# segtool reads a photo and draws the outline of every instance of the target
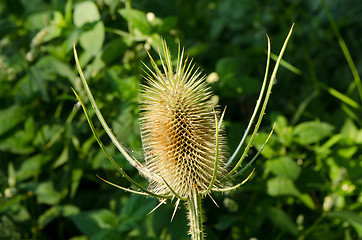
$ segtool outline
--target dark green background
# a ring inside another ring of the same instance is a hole
[[[211,85],[222,107],[226,105],[225,128],[231,152],[237,145],[252,113],[264,74],[267,45],[266,33],[272,39],[272,53],[278,53],[291,26],[295,22],[295,28],[283,59],[260,132],[254,145],[258,150],[275,121],[275,132],[261,156],[253,166],[257,169],[251,179],[240,190],[224,194],[213,194],[219,208],[208,198],[204,199],[207,239],[362,239],[362,92],[357,91],[361,83],[357,74],[362,72],[362,2],[358,0],[300,0],[252,1],[248,0],[198,1],[131,1],[108,0],[89,1],[67,0],[2,0],[0,7],[0,239],[177,239],[187,239],[187,224],[183,207],[176,214],[174,221],[170,223],[174,204],[163,205],[151,215],[146,214],[157,205],[157,200],[128,194],[103,182],[96,175],[128,188],[130,184],[117,173],[97,144],[82,111],[73,105],[77,102],[71,88],[76,89],[84,100],[85,94],[76,71],[72,47],[75,42],[86,77],[104,116],[118,138],[135,157],[143,158],[138,125],[138,91],[142,82],[142,62],[148,63],[146,46],[154,57],[162,36],[176,54],[178,40],[206,75],[216,71],[220,79]],[[104,142],[121,167],[136,180],[147,187],[147,183],[112,145],[91,110],[91,115]],[[146,20],[152,13],[157,17],[151,21]],[[253,148],[248,157],[256,153]],[[247,174],[234,181],[241,181]]]

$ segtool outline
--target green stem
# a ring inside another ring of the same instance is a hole
[[[205,235],[204,236],[203,227],[203,219],[202,212],[201,199],[201,195],[196,192],[194,192],[193,196],[187,200],[186,207],[188,211],[188,215],[190,230],[189,234],[191,235],[191,240],[203,240]]]
[[[128,32],[132,35],[134,33],[133,30],[133,26],[131,22],[129,21],[127,21],[128,28]],[[128,10],[132,9],[132,5],[131,0],[126,0],[125,3],[125,8]]]

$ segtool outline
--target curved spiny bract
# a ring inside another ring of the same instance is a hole
[[[149,179],[154,192],[161,194],[170,194],[169,186],[180,196],[190,198],[195,192],[199,193],[205,191],[210,185],[214,169],[216,145],[216,132],[213,102],[211,100],[212,94],[209,87],[198,70],[194,71],[191,62],[187,63],[187,59],[183,60],[183,51],[179,52],[176,72],[173,72],[170,53],[165,43],[163,43],[166,59],[162,59],[162,73],[152,59],[153,70],[148,69],[145,85],[141,94],[141,105],[140,124],[146,163],[151,172],[165,180],[167,184],[159,178]],[[215,184],[221,186],[219,179],[225,176],[225,140],[219,133],[219,159]]]

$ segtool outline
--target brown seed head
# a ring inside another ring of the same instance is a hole
[[[183,61],[183,51],[179,51],[177,65],[175,71],[172,66],[170,52],[165,42],[163,42],[164,60],[160,55],[163,72],[159,69],[150,55],[154,71],[148,69],[147,78],[147,85],[144,85],[141,95],[141,108],[140,124],[146,163],[152,174],[157,177],[150,179],[152,188],[156,193],[165,194],[170,194],[170,190],[161,178],[163,178],[176,193],[183,197],[191,196],[193,192],[201,192],[207,189],[212,179],[214,167],[216,146],[216,131],[214,113],[214,105],[211,99],[212,94],[204,78],[198,70],[193,71],[194,66],[191,62]],[[217,176],[215,184],[219,185],[224,172],[224,158],[225,140],[219,132],[219,158]]]

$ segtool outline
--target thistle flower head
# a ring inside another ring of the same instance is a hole
[[[165,42],[163,42],[163,51],[165,58],[160,55],[162,69],[159,68],[150,55],[153,70],[147,67],[146,83],[143,87],[141,95],[140,113],[140,123],[144,153],[147,167],[153,176],[150,180],[153,191],[160,194],[170,194],[169,186],[181,197],[188,197],[195,193],[203,192],[208,188],[212,180],[214,169],[216,146],[217,147],[214,103],[211,99],[213,93],[198,69],[194,70],[194,65],[192,61],[184,60],[184,51],[179,49],[177,63],[174,69],[172,64],[170,52]],[[219,185],[221,177],[225,174],[225,140],[219,133],[218,146],[218,165],[216,176],[215,185]]]
[[[115,167],[126,179],[140,190],[139,191],[117,185],[101,178],[104,181],[116,187],[128,192],[160,198],[161,202],[155,209],[168,199],[177,198],[174,214],[181,199],[185,201],[188,212],[191,240],[204,240],[201,199],[212,191],[224,192],[234,190],[241,186],[249,179],[253,172],[243,181],[233,186],[226,187],[222,186],[221,179],[227,178],[231,179],[241,174],[250,167],[262,150],[273,132],[272,130],[264,143],[253,159],[240,170],[239,169],[249,150],[260,126],[276,75],[280,63],[293,29],[293,24],[280,52],[268,84],[268,75],[270,55],[271,51],[268,37],[268,52],[265,76],[255,108],[245,132],[236,150],[229,160],[225,162],[225,141],[219,130],[218,114],[214,109],[211,90],[198,70],[194,70],[194,66],[191,61],[183,60],[184,52],[179,49],[176,67],[173,69],[170,52],[165,42],[163,42],[164,59],[160,54],[162,72],[150,55],[153,71],[145,65],[147,69],[146,83],[143,87],[141,98],[141,114],[140,123],[143,146],[146,160],[145,164],[141,163],[135,158],[130,156],[122,145],[117,140],[102,115],[94,99],[80,66],[78,56],[74,45],[74,56],[80,76],[86,92],[100,122],[112,141],[129,163],[138,169],[140,173],[149,179],[151,190],[147,190],[128,176],[107,151],[95,130],[94,126],[82,101],[77,93],[73,90],[82,107],[94,135],[101,148]],[[231,165],[241,148],[254,120],[258,114],[257,120],[252,134],[246,145],[240,158],[231,170],[227,172],[226,168]]]

